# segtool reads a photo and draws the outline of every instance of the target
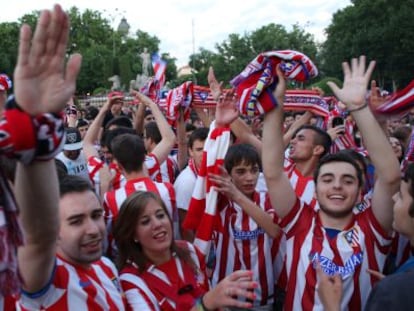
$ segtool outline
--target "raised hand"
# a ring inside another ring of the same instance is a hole
[[[211,93],[215,101],[218,102],[219,100],[219,98],[222,92],[222,86],[223,82],[218,82],[215,76],[214,71],[212,67],[209,67],[208,77],[208,81]]]
[[[278,65],[276,68],[276,73],[278,78],[278,82],[276,87],[273,93],[273,95],[276,99],[277,103],[282,107],[285,99],[286,85],[286,80],[284,76],[282,71]]]
[[[238,100],[234,88],[233,90],[228,91],[221,95],[216,106],[215,118],[217,127],[222,127],[227,126],[237,119],[239,115],[238,106]]]
[[[20,32],[20,38],[17,65],[14,73],[15,93],[16,99],[21,108],[31,115],[35,115],[46,112],[59,112],[63,110],[66,104],[75,91],[76,85],[76,79],[80,69],[81,63],[81,58],[80,54],[73,55],[65,67],[66,57],[66,48],[68,40],[69,22],[69,18],[59,5],[55,5],[52,11],[46,10],[41,12],[33,37],[30,29],[28,25],[22,25]]]
[[[344,76],[344,82],[341,90],[334,82],[328,82],[329,87],[330,87],[338,99],[344,103],[347,106],[348,110],[354,110],[364,105],[367,89],[368,84],[370,80],[371,75],[375,67],[375,61],[371,61],[367,69],[366,68],[366,56],[360,56],[359,59],[355,58],[351,59],[351,68],[349,63],[345,62],[342,64]]]

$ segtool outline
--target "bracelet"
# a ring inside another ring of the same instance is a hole
[[[351,112],[349,113],[359,111],[367,107],[368,106],[368,102],[364,102],[366,103],[364,104],[363,105],[353,109],[352,110],[348,109],[348,112]]]
[[[205,296],[205,294],[203,294],[200,299],[200,303],[202,307],[204,310],[205,311],[210,311],[213,309],[208,309],[205,305],[203,300]]]

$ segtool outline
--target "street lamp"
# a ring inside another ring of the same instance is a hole
[[[129,32],[130,26],[127,21],[125,17],[124,16],[121,20],[120,24],[118,26],[118,33],[120,33],[123,37],[127,35]]]

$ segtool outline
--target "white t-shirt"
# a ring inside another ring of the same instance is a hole
[[[188,211],[188,209],[196,181],[196,176],[192,169],[188,165],[178,176],[174,183],[174,187],[176,196],[176,200],[177,208],[182,209]]]
[[[59,160],[63,162],[67,169],[69,175],[76,175],[82,177],[83,177],[89,181],[89,177],[87,160],[83,152],[81,152],[76,160],[72,160],[66,157],[63,151],[62,151],[55,157]]]

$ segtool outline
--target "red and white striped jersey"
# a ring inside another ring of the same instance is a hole
[[[365,271],[369,268],[378,271],[382,271],[389,248],[391,240],[375,218],[372,212],[372,207],[354,216],[352,221],[345,230],[341,231],[334,237],[329,237],[319,218],[318,213],[298,199],[295,205],[286,217],[282,218],[279,224],[285,232],[287,241],[286,262],[287,282],[285,306],[285,310],[322,310],[323,308],[316,290],[316,276],[315,265],[319,261],[323,271],[330,275],[338,274],[342,276],[343,284],[343,296],[341,304],[341,310],[363,310],[369,294],[376,279]]]
[[[317,202],[314,198],[315,190],[315,186],[313,176],[309,177],[304,176],[297,170],[296,165],[291,159],[285,157],[284,169],[297,196],[308,205],[314,208],[317,206]]]
[[[155,178],[154,180],[158,182],[167,182],[174,183],[174,182],[179,171],[177,160],[177,156],[168,156],[166,160],[159,165],[159,171],[155,174]]]
[[[92,264],[89,269],[73,265],[65,261],[58,257],[57,259],[53,277],[49,285],[42,291],[34,294],[22,293],[19,302],[19,310],[48,310],[53,311],[76,310],[111,310],[116,311],[121,310],[125,310],[124,299],[121,290],[118,277],[118,273],[113,263],[108,259],[103,257],[98,261]]]
[[[177,237],[179,232],[178,215],[176,204],[175,193],[172,184],[165,182],[161,183],[155,182],[149,177],[142,177],[127,181],[124,187],[119,188],[119,189],[106,192],[104,196],[104,202],[103,202],[105,213],[105,219],[107,227],[108,237],[108,256],[113,256],[116,249],[114,243],[111,232],[112,232],[112,225],[116,219],[122,204],[128,196],[137,191],[149,191],[158,194],[163,201],[165,203],[170,216],[173,221],[174,229],[174,236]]]
[[[266,305],[271,305],[273,301],[275,278],[274,268],[275,260],[279,245],[279,239],[274,239],[266,234],[265,232],[240,206],[233,202],[230,202],[225,198],[221,196],[218,205],[219,215],[215,225],[214,234],[214,244],[216,255],[216,260],[211,282],[213,287],[228,275],[237,270],[252,270],[254,274],[254,279],[259,283],[259,287],[255,289],[256,299],[253,303],[255,306]],[[265,192],[255,192],[253,198],[258,207],[264,210],[272,216],[275,223],[277,222],[276,215]]]
[[[96,157],[89,157],[88,162],[88,167],[89,177],[93,184],[95,189],[99,189],[100,182],[99,173],[100,168],[104,165],[103,161]],[[110,162],[109,167],[112,177],[112,189],[115,190],[125,186],[126,180],[117,164],[114,162]],[[159,175],[160,167],[157,159],[155,155],[150,154],[145,157],[145,167],[146,171],[151,178],[154,179]]]
[[[9,296],[4,296],[0,294],[0,310],[5,311],[15,311],[16,309],[16,300],[15,296],[7,295]]]
[[[187,248],[191,255],[191,257],[198,269],[197,273],[186,263],[175,254],[172,257],[168,262],[157,266],[153,265],[149,266],[145,272],[140,272],[136,266],[132,264],[124,268],[120,273],[121,286],[125,294],[127,302],[128,308],[135,311],[148,310],[166,311],[173,310],[190,310],[193,305],[195,300],[208,290],[208,281],[205,274],[204,257],[197,251],[193,245],[187,242],[177,241],[179,246]],[[186,288],[188,289],[181,294],[174,294]]]

